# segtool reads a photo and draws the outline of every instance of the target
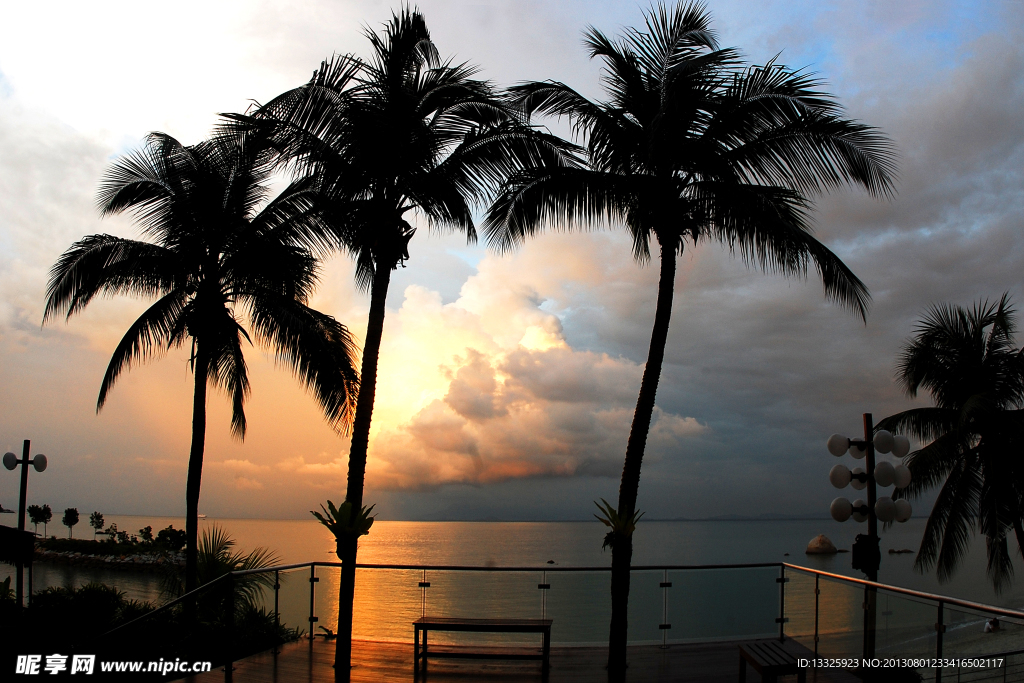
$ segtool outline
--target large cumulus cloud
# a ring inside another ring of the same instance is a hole
[[[542,309],[549,301],[536,290],[533,275],[547,259],[547,250],[531,250],[511,260],[488,256],[454,302],[443,304],[440,295],[415,285],[406,289],[404,303],[387,327],[380,376],[390,378],[379,394],[380,410],[393,418],[376,432],[371,443],[368,484],[378,489],[435,487],[440,484],[486,484],[512,478],[580,475],[615,476],[620,469],[643,366],[629,359],[600,352],[574,349],[566,342],[559,317]],[[696,420],[658,410],[648,444],[652,460],[678,450],[681,441],[705,430]],[[557,288],[570,281],[573,268],[593,259],[599,253],[580,248],[565,270],[551,275],[545,284]],[[393,407],[396,401],[405,405],[409,415],[400,417]]]

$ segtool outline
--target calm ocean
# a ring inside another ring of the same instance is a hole
[[[503,574],[430,572],[431,589],[419,590],[420,571],[361,571],[357,591],[357,636],[373,639],[409,639],[408,623],[420,613],[533,615],[541,610],[556,618],[555,642],[601,642],[607,632],[607,573],[576,574],[549,572]],[[359,545],[362,563],[539,567],[607,567],[611,554],[600,550],[604,527],[595,522],[415,522],[379,521]],[[636,573],[631,594],[630,640],[660,642],[659,626],[666,599],[675,618],[670,640],[771,633],[778,610],[777,569],[745,569]],[[785,562],[852,576],[862,576],[850,569],[850,553],[812,557],[803,553],[809,540],[823,532],[840,548],[849,548],[862,525],[821,520],[778,521],[642,521],[635,536],[634,565],[684,565]],[[889,549],[917,549],[926,520],[915,519],[882,532],[880,582],[1002,606],[1024,609],[1024,580],[1018,558],[1018,581],[997,595],[985,577],[984,539],[974,538],[970,556],[953,581],[940,585],[933,574],[921,575],[913,570],[914,554],[888,554]],[[200,527],[223,526],[244,553],[260,545],[275,551],[282,564],[336,560],[332,535],[314,520],[202,519]],[[135,599],[159,600],[160,576],[37,563],[34,575],[35,590],[47,585],[80,585],[94,580],[116,586]],[[309,600],[308,569],[282,575],[281,610],[285,623],[306,628]],[[837,583],[822,592],[822,629],[832,617],[838,634],[846,623],[857,623],[862,595]],[[795,575],[787,591],[788,631],[813,628],[813,578]],[[332,626],[337,614],[337,570],[319,567],[316,602],[319,624]],[[181,519],[110,515],[105,521],[125,530],[184,526]],[[933,624],[933,611],[908,602],[887,607],[895,619]],[[666,578],[674,584],[667,596],[658,586]],[[553,587],[542,597],[536,587],[542,580]],[[14,570],[0,565],[0,579]],[[91,535],[79,524],[78,538]],[[50,534],[67,530],[53,523]]]

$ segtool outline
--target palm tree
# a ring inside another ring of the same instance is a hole
[[[314,395],[332,426],[342,431],[349,427],[358,380],[355,365],[356,348],[345,325],[305,305],[316,283],[318,272],[315,257],[295,240],[322,220],[316,205],[317,190],[309,180],[293,183],[270,200],[271,153],[257,140],[245,135],[225,135],[187,147],[166,134],[152,133],[141,148],[117,161],[104,176],[98,195],[102,215],[131,211],[149,242],[107,235],[86,236],[65,252],[51,270],[44,321],[63,313],[67,318],[83,309],[95,296],[121,294],[158,298],[131,326],[113,353],[100,387],[96,411],[101,409],[121,373],[162,351],[190,343],[190,365],[194,373],[193,423],[186,492],[186,591],[197,587],[198,509],[206,428],[207,385],[223,388],[232,400],[232,434],[242,440],[246,429],[244,403],[250,391],[242,344],[254,339],[274,352],[278,361],[288,365]]]
[[[355,259],[357,287],[370,292],[370,308],[362,357],[361,380],[351,440],[346,500],[353,510],[362,510],[365,471],[387,294],[392,272],[409,259],[408,245],[416,230],[406,217],[416,213],[434,229],[462,231],[472,243],[476,238],[472,211],[505,177],[528,163],[558,164],[566,150],[546,135],[523,126],[486,81],[476,79],[474,66],[441,61],[421,13],[407,8],[392,17],[381,35],[367,31],[373,54],[367,62],[349,54],[325,61],[306,85],[283,94],[247,116],[230,116],[240,126],[270,131],[283,159],[299,176],[319,178],[332,208],[331,231],[308,237],[318,249],[343,249]],[[350,668],[351,624],[358,536],[349,534],[339,546],[342,565],[336,670],[345,673]]]
[[[89,524],[94,530],[94,541],[98,532],[102,531],[104,524],[104,516],[96,510],[90,515]]]
[[[714,241],[726,244],[749,265],[788,276],[804,276],[812,265],[823,280],[826,296],[864,317],[869,296],[864,284],[829,250],[811,236],[809,216],[811,195],[850,183],[860,184],[875,196],[891,193],[895,165],[888,140],[875,129],[843,118],[841,108],[812,77],[777,64],[743,68],[736,50],[719,48],[704,4],[687,2],[670,10],[662,6],[645,14],[646,26],[615,42],[591,27],[584,39],[591,56],[604,60],[603,85],[609,100],[594,103],[559,81],[531,82],[512,87],[509,97],[529,115],[541,114],[567,118],[585,147],[589,168],[536,166],[515,176],[489,210],[484,229],[489,244],[505,252],[546,227],[586,230],[601,224],[623,224],[632,239],[633,256],[642,264],[651,260],[652,240],[657,245],[661,271],[651,344],[628,441],[616,512],[607,541],[612,547],[612,612],[608,671],[621,679],[625,666],[629,572],[640,472],[661,372],[672,307],[677,258],[686,246]]]
[[[970,539],[976,527],[986,538],[988,574],[996,589],[1001,590],[1013,577],[1012,555],[1006,538],[1014,533],[1018,550],[1024,553],[1024,467],[1019,458],[1024,439],[1024,352],[1013,345],[1017,318],[1006,293],[997,303],[981,302],[969,308],[951,305],[932,306],[917,326],[914,336],[905,344],[898,359],[896,378],[911,399],[922,389],[931,394],[935,406],[908,410],[882,420],[877,428],[910,434],[928,445],[908,455],[905,461],[913,474],[911,485],[896,495],[917,498],[932,487],[941,486],[927,523],[914,566],[921,572],[935,567],[940,581],[950,580],[968,553]]]
[[[197,586],[205,585],[233,572],[241,572],[268,568],[280,563],[280,558],[267,548],[258,547],[246,554],[235,550],[236,541],[230,537],[225,529],[215,524],[210,528],[204,529],[199,540],[197,562]],[[233,599],[257,609],[263,590],[272,590],[275,582],[272,571],[235,577],[230,583]],[[185,590],[178,572],[172,571],[165,576],[163,590],[170,598],[180,597]],[[208,595],[203,602],[204,608],[211,614],[222,615],[224,610],[210,603],[212,598]]]

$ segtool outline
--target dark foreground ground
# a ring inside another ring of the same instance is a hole
[[[380,683],[422,681],[445,683],[480,681],[499,683],[536,683],[542,681],[540,662],[506,662],[490,660],[430,660],[427,676],[413,674],[413,644],[355,641],[353,645],[352,683]],[[627,680],[631,683],[716,683],[736,683],[739,671],[738,647],[735,642],[673,645],[665,649],[655,646],[631,647]],[[242,683],[333,683],[334,643],[315,640],[312,650],[308,641],[285,645],[277,656],[270,652],[262,653],[235,663],[232,680]],[[598,683],[607,677],[604,667],[606,648],[554,647],[551,653],[550,683]],[[859,683],[859,679],[844,671],[808,670],[808,682]],[[224,670],[181,679],[189,683],[219,683],[225,680]],[[789,639],[787,646],[800,656],[810,656],[810,652]],[[759,675],[748,667],[747,682],[754,683],[761,681]],[[782,677],[779,682],[796,681],[796,676]]]

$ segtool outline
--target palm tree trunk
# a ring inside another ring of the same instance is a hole
[[[208,362],[198,343],[194,371],[195,376],[192,437],[186,487],[186,550],[185,593],[189,592],[198,587],[198,510],[205,443],[206,419],[206,399],[208,375]]]
[[[390,282],[391,265],[377,263],[371,290],[371,301],[361,367],[360,386],[355,415],[349,460],[348,482],[346,500],[352,504],[353,515],[361,510],[362,504],[369,435],[375,396],[377,370],[385,313],[386,298]],[[336,644],[335,667],[336,680],[349,680],[351,665],[351,642],[356,559],[357,555],[358,537],[339,539],[338,553],[343,565],[339,593],[339,611]]]
[[[642,461],[652,418],[670,322],[676,269],[676,249],[661,247],[661,268],[656,312],[649,352],[628,441],[617,509],[620,519],[629,520],[635,514]],[[628,600],[630,585],[630,566],[632,554],[632,535],[617,536],[612,546],[612,571],[611,584],[612,614],[610,628],[608,669],[610,681],[623,681],[625,676],[628,629]]]

